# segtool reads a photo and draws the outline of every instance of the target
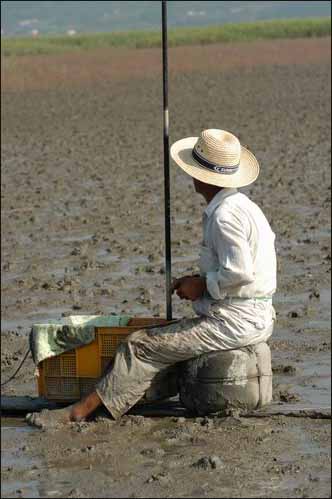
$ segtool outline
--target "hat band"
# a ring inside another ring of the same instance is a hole
[[[193,149],[192,152],[193,159],[199,163],[202,166],[217,173],[228,174],[233,174],[237,172],[239,168],[240,164],[239,162],[238,164],[231,166],[222,166],[209,161],[204,158],[197,153],[195,149]]]

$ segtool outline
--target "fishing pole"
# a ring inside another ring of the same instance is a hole
[[[162,48],[163,70],[163,105],[164,131],[163,135],[164,141],[164,191],[165,213],[165,254],[166,294],[166,316],[167,320],[172,320],[172,302],[171,279],[171,228],[170,205],[170,183],[169,160],[169,124],[168,101],[168,58],[167,35],[167,0],[162,0]]]

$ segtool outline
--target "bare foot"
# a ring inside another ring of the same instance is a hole
[[[53,428],[59,425],[69,423],[71,420],[71,411],[74,406],[70,406],[63,409],[55,410],[49,410],[47,409],[43,410],[39,413],[31,413],[27,414],[25,419],[29,425],[34,426],[41,429],[46,429]]]
[[[43,429],[53,428],[59,425],[62,425],[71,422],[80,422],[85,421],[87,417],[95,411],[102,403],[97,393],[93,392],[80,401],[63,409],[55,410],[44,410],[39,413],[28,413],[25,420],[31,425]]]

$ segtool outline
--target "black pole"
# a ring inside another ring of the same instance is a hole
[[[171,229],[170,206],[170,184],[169,161],[169,125],[168,102],[168,62],[167,39],[167,0],[162,0],[162,44],[163,66],[163,98],[164,120],[164,190],[165,212],[165,251],[166,273],[166,314],[167,320],[172,320],[172,315],[171,271]]]

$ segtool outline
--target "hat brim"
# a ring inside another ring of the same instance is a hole
[[[195,161],[192,155],[192,151],[198,140],[198,137],[187,137],[176,142],[171,146],[170,151],[171,156],[175,163],[183,170],[192,177],[205,183],[223,187],[242,187],[253,183],[257,178],[259,174],[259,165],[257,160],[253,154],[247,149],[241,146],[241,154],[239,168],[235,173],[229,174],[223,174],[211,171],[206,168],[202,167],[199,163]]]

